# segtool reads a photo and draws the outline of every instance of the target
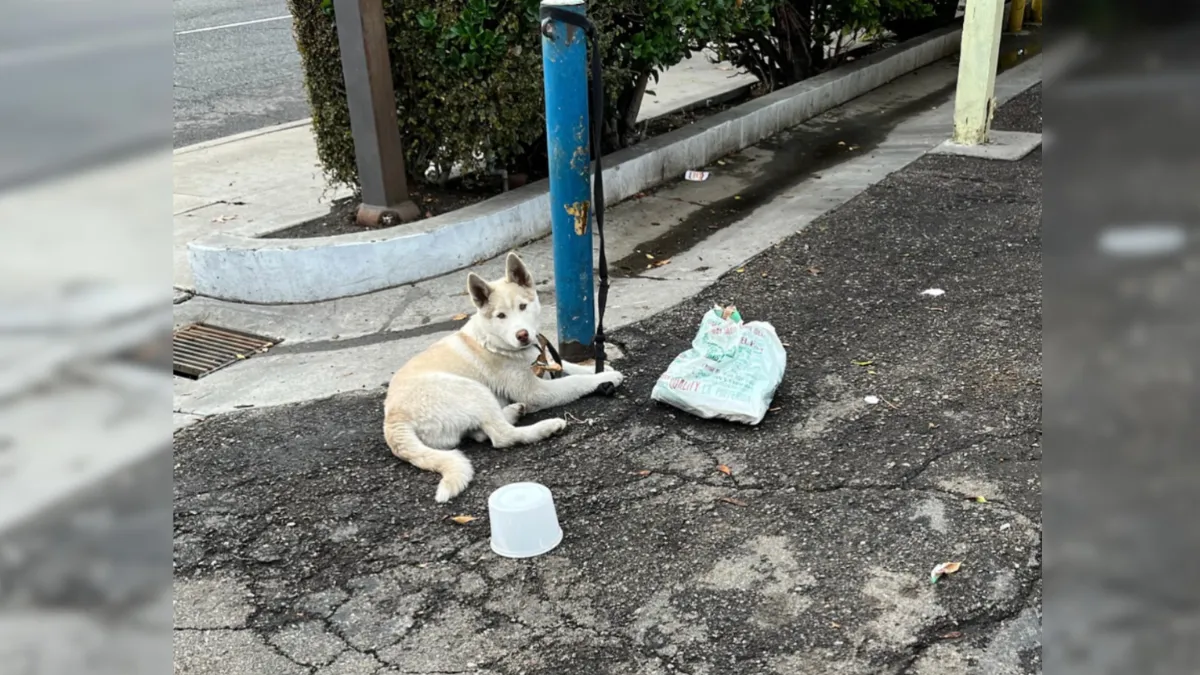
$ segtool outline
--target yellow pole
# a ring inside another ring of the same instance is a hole
[[[994,106],[994,89],[1002,28],[1004,23],[1004,0],[970,0],[967,4],[964,18],[955,103],[953,142],[962,145],[977,145],[986,143]]]
[[[1017,33],[1022,30],[1027,2],[1026,0],[1012,0],[1011,11],[1009,18],[1008,31],[1011,33]]]
[[[1031,18],[1032,22],[1041,25],[1043,22],[1043,0],[1031,0]]]

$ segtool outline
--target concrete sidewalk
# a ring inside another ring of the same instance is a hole
[[[350,194],[348,188],[328,189],[318,159],[309,119],[186,147],[175,150],[173,163],[174,265],[174,284],[177,289],[192,289],[192,279],[186,252],[187,243],[203,235],[219,232],[257,236],[326,214],[332,201]],[[664,72],[654,89],[657,95],[645,97],[638,120],[648,120],[728,95],[753,84],[758,79],[735,71],[729,64],[712,64],[704,55],[697,55]]]
[[[504,452],[465,445],[478,470],[473,486],[448,506],[432,502],[436,478],[391,458],[378,431],[382,390],[214,417],[177,433],[175,451],[175,673],[237,675],[450,673],[588,675],[871,673],[1040,674],[1041,152],[1013,164],[931,155],[908,165],[740,266],[691,299],[612,333],[628,355],[618,364],[628,378],[618,398],[589,398],[563,411],[574,424],[557,439]],[[649,388],[668,362],[690,343],[701,314],[715,303],[732,303],[749,319],[771,321],[789,348],[788,370],[767,420],[753,428],[699,420],[648,401]],[[519,561],[496,558],[489,550],[485,500],[492,489],[515,480],[538,480],[553,489],[566,538],[550,555]],[[997,126],[1040,131],[1040,90],[1035,89],[1002,109]],[[962,571],[933,585],[927,577],[934,564],[962,560]],[[786,192],[764,196],[760,209],[795,209]],[[479,518],[466,526],[447,519],[458,513]],[[938,298],[920,295],[931,286],[947,291]]]

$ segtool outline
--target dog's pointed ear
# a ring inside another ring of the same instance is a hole
[[[474,273],[470,273],[468,277],[468,291],[473,303],[477,308],[481,309],[487,305],[492,291],[491,286],[483,279]]]
[[[532,289],[535,285],[531,274],[519,256],[515,253],[511,253],[507,256],[506,263],[506,279],[510,282],[526,288]]]

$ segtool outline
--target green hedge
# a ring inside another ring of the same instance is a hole
[[[415,181],[423,181],[427,168],[442,172],[459,163],[474,171],[486,163],[518,172],[537,171],[545,165],[545,130],[538,0],[383,0],[398,112],[408,170]],[[806,47],[824,43],[833,31],[903,13],[922,13],[925,0],[771,0],[591,0],[588,13],[600,32],[606,94],[604,152],[628,145],[639,138],[634,123],[641,101],[657,72],[681,61],[695,50],[710,45],[733,45],[721,50],[748,69],[761,71],[746,52],[763,38],[782,35],[793,43],[798,29]],[[319,159],[331,184],[358,185],[332,0],[289,0],[312,112]],[[770,64],[791,71],[791,77],[766,78],[769,87],[810,75],[820,64]],[[795,21],[795,10],[817,6],[828,8],[822,22]]]

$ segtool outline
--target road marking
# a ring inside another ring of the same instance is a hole
[[[179,31],[174,34],[177,36],[186,35],[251,25],[288,19],[292,18],[291,14],[280,16],[253,20],[226,24],[215,26]]]

